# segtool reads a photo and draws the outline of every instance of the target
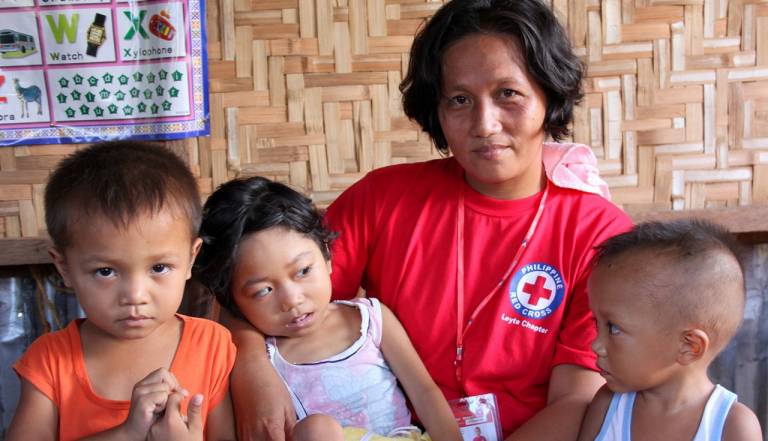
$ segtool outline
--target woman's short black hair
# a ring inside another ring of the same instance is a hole
[[[566,32],[548,6],[537,0],[454,0],[441,7],[417,35],[411,49],[408,71],[399,88],[403,95],[403,105],[406,115],[417,122],[432,138],[438,150],[444,153],[448,153],[448,145],[438,119],[438,107],[442,94],[442,59],[445,52],[452,44],[469,35],[476,34],[501,34],[515,38],[519,43],[529,72],[545,93],[547,106],[544,122],[544,131],[557,142],[570,134],[568,126],[573,118],[573,109],[583,97],[582,87],[583,65],[573,52]]]
[[[330,260],[330,243],[335,235],[324,227],[322,217],[310,199],[285,185],[262,177],[252,177],[243,179],[236,179],[223,184],[208,198],[203,208],[203,217],[200,229],[200,234],[203,244],[193,267],[193,276],[215,295],[220,305],[238,317],[243,317],[233,299],[230,286],[240,242],[245,236],[274,227],[282,227],[299,233],[314,241],[320,249],[324,258]]]

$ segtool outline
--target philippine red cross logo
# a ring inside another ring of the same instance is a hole
[[[512,306],[520,315],[529,319],[541,319],[547,317],[559,307],[563,299],[565,291],[564,281],[558,269],[551,265],[543,263],[530,263],[525,265],[516,272],[509,286],[509,295]]]

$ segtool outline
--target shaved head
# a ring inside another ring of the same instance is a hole
[[[632,299],[650,305],[658,314],[661,326],[698,328],[707,333],[711,340],[715,353],[720,351],[734,335],[742,319],[745,301],[744,277],[738,256],[739,248],[733,237],[722,227],[702,220],[682,220],[669,223],[651,222],[640,224],[630,231],[609,239],[598,247],[595,270],[604,275],[619,267],[632,268],[630,280],[625,283],[635,285],[643,295]]]

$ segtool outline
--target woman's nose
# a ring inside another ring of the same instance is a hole
[[[500,119],[500,109],[492,102],[487,102],[490,100],[478,100],[473,111],[473,119],[472,124],[473,135],[482,138],[487,138],[500,132],[502,125]]]

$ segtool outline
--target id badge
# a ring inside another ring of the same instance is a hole
[[[448,402],[460,429],[464,441],[502,441],[502,434],[501,425],[497,408],[497,402],[493,393],[489,393],[452,400]]]

